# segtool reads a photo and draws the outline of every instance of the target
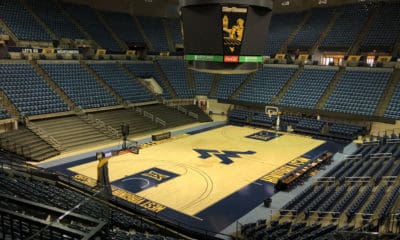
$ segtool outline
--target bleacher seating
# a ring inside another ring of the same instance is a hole
[[[24,6],[18,1],[0,1],[0,15],[1,19],[5,22],[10,29],[16,36],[20,40],[32,40],[49,42],[53,41],[51,37],[45,29],[41,26]]]
[[[69,110],[68,107],[54,91],[50,87],[35,71],[32,65],[28,63],[18,63],[16,64],[0,64],[0,86],[17,108],[20,113],[27,116],[60,112],[64,112]]]
[[[216,97],[218,99],[227,100],[241,84],[247,77],[249,75],[243,74],[235,74],[233,75],[223,74],[220,81],[217,92]]]
[[[312,10],[311,15],[306,22],[302,27],[293,40],[289,45],[290,48],[294,49],[307,50],[315,43],[322,32],[329,22],[333,12],[334,8],[317,8]]]
[[[367,19],[370,12],[370,5],[368,4],[361,3],[359,4],[344,5],[344,12],[340,15],[338,17],[332,28],[327,35],[324,40],[321,44],[320,49],[341,49],[345,50],[349,49],[356,40],[360,33]]]
[[[144,43],[143,37],[142,36],[134,20],[130,15],[125,13],[109,12],[101,12],[102,16],[104,17],[106,21],[112,29],[117,35],[120,39],[127,43]]]
[[[303,108],[314,108],[336,73],[337,69],[314,69],[304,69],[295,81],[288,90],[281,100],[279,105],[286,106],[298,107]]]
[[[389,118],[400,119],[400,84],[398,84],[394,93],[387,108],[384,116]]]
[[[166,123],[166,127],[172,127],[181,126],[186,124],[190,124],[195,122],[197,121],[193,118],[189,117],[175,109],[162,105],[149,105],[141,107],[140,107],[142,110],[154,115],[155,119],[157,117],[165,121]]]
[[[66,3],[61,6],[66,10],[67,10],[70,15],[75,18],[78,23],[82,26],[84,30],[90,34],[93,38],[101,47],[115,52],[119,52],[123,51],[123,50],[116,41],[111,34],[102,23],[99,18],[96,14],[94,9],[92,9],[88,6],[82,5],[66,4]]]
[[[194,89],[191,89],[188,84],[188,80],[186,74],[185,64],[183,60],[179,59],[173,59],[169,60],[165,59],[161,59],[158,61],[162,68],[162,69],[170,83],[179,97],[184,98],[193,98],[194,96]]]
[[[326,124],[324,121],[320,121],[316,119],[306,118],[302,118],[297,124],[295,130],[300,132],[304,132],[320,134],[322,129],[325,125]]]
[[[40,65],[56,83],[71,99],[76,105],[84,109],[104,107],[116,105],[119,103],[97,82],[95,78],[91,75],[78,63],[41,63]]]
[[[169,51],[169,49],[166,35],[162,20],[162,18],[154,17],[147,17],[141,16],[137,18],[141,24],[146,35],[150,41],[152,45],[154,51]]]
[[[140,77],[153,77],[157,82],[163,90],[162,98],[166,99],[170,99],[171,97],[167,89],[158,72],[155,68],[154,64],[150,62],[131,62],[127,63],[123,63],[135,76]]]
[[[86,38],[80,30],[71,22],[69,20],[62,12],[57,6],[55,2],[51,1],[41,0],[28,0],[27,3],[31,6],[34,11],[46,24],[56,35],[59,38],[83,39]]]
[[[214,80],[215,76],[215,74],[206,73],[195,71],[193,71],[194,78],[196,89],[195,87],[195,91],[196,95],[199,95],[208,96],[211,90],[212,84]]]
[[[11,116],[7,109],[1,108],[0,109],[0,120],[2,120],[6,119],[11,118]]]
[[[130,77],[124,70],[115,63],[102,63],[100,64],[94,63],[89,65],[108,85],[112,88],[125,100],[133,103],[153,101],[153,98],[145,88],[144,86],[143,86],[135,80]]]
[[[333,123],[335,124],[332,124],[329,130],[329,134],[331,134],[335,136],[340,136],[352,139],[360,135],[363,135],[364,133],[365,128],[361,126],[357,125],[343,124],[337,123]]]
[[[232,109],[229,113],[228,118],[230,123],[246,123],[248,118],[251,113],[247,111],[238,109]]]
[[[40,178],[35,179],[23,177],[23,172],[11,176],[1,171],[0,176],[1,189],[0,193],[14,196],[34,202],[43,204],[67,211],[73,208],[76,213],[106,222],[110,222],[110,227],[106,231],[110,231],[108,239],[148,239],[152,240],[175,239],[171,237],[165,238],[160,235],[161,231],[156,225],[145,221],[143,219],[131,214],[129,215],[116,208],[94,198],[91,198],[88,202],[88,196],[77,191],[70,189],[64,185],[60,185],[56,182]],[[57,234],[48,236],[40,234],[41,239],[69,239],[67,235],[62,236]],[[12,210],[23,209],[23,206],[13,205],[8,205],[8,209]],[[3,236],[3,232],[4,228],[0,227],[0,236]],[[25,227],[29,229],[29,225],[25,223]],[[4,234],[11,235],[8,230]],[[68,226],[73,227],[72,221]],[[77,224],[78,230],[82,230]],[[79,208],[74,207],[80,204]],[[18,228],[13,230],[18,232]],[[116,236],[119,238],[114,238]]]
[[[365,51],[378,50],[382,50],[391,51],[397,39],[400,34],[400,4],[397,0],[392,2],[385,2],[383,7],[377,14],[360,48]]]
[[[329,98],[324,108],[325,110],[355,114],[366,115],[373,115],[389,79],[392,73],[388,71],[382,71],[366,70],[362,71],[356,70],[346,70],[332,94]]]
[[[174,39],[176,44],[182,44],[183,42],[181,26],[180,19],[174,18],[172,19],[168,19],[170,29],[173,34]]]
[[[291,34],[301,21],[304,16],[304,12],[300,13],[292,13],[276,14],[272,16],[268,34],[266,46],[265,55],[269,56],[270,55],[276,54]]]
[[[260,69],[249,83],[244,87],[236,98],[236,100],[241,101],[254,103],[259,104],[266,104],[271,103],[273,99],[279,92],[285,84],[290,78],[296,70],[298,68],[294,68],[286,66],[275,67],[271,66],[267,66]]]
[[[132,135],[140,133],[148,132],[154,130],[158,128],[158,125],[150,121],[146,118],[138,114],[133,111],[122,109],[108,111],[92,113],[93,117],[102,121],[109,126],[113,127],[115,129],[120,129],[121,125],[125,123],[125,124],[129,125],[129,134]]]

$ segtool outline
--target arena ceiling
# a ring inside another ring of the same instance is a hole
[[[97,9],[111,11],[130,13],[134,15],[152,16],[171,17],[176,17],[177,15],[178,4],[179,0],[103,0],[62,0],[60,1],[92,6]],[[274,0],[274,11],[281,12],[300,11],[315,7],[332,6],[351,3],[364,2],[389,1],[394,1],[392,0]],[[246,3],[246,0],[242,1]]]

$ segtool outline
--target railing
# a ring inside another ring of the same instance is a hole
[[[163,126],[164,127],[166,127],[167,124],[166,121],[165,121],[158,117],[155,118],[155,123],[157,123]]]
[[[29,129],[41,138],[48,143],[54,148],[59,151],[65,150],[64,149],[60,142],[59,142],[53,137],[44,130],[41,128],[33,124],[28,118],[24,117],[24,121],[27,128]]]
[[[199,119],[199,115],[196,113],[194,113],[190,111],[188,112],[188,116],[189,116],[197,120]]]
[[[73,110],[75,111],[77,116],[81,118],[82,120],[91,125],[95,128],[98,129],[104,133],[112,138],[116,139],[120,138],[120,134],[116,129],[111,126],[107,125],[106,123],[101,120],[96,118],[92,115],[88,114],[82,109],[79,107],[78,107]]]
[[[154,115],[146,111],[143,111],[143,116],[151,120],[152,121],[154,121]]]
[[[4,149],[22,156],[32,159],[32,151],[30,147],[25,145],[21,145],[9,139],[8,138],[6,135],[2,135],[4,136],[0,136],[0,148]]]

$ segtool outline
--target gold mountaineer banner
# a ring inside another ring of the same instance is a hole
[[[247,7],[222,6],[222,24],[224,40],[224,55],[240,55],[240,52],[244,34],[245,32],[245,25],[248,11]]]

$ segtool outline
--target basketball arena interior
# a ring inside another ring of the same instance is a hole
[[[400,239],[400,0],[394,0],[37,0],[0,0],[0,239],[9,240],[97,239],[116,240],[232,239],[255,240],[267,239],[320,240]]]

